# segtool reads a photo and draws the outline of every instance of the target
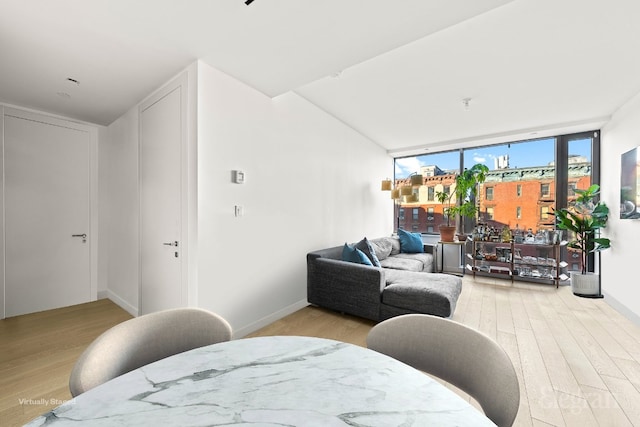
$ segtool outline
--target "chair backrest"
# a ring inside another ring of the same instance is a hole
[[[232,331],[227,321],[218,315],[205,310],[194,308],[179,308],[149,314],[128,320],[109,329],[93,341],[81,355],[75,364],[70,375],[69,388],[72,396],[76,396],[111,379],[143,366],[172,355],[203,346],[230,340]]]
[[[471,395],[482,407],[486,416],[499,426],[512,426],[518,411],[520,396],[519,384],[515,370],[509,356],[494,340],[482,333],[454,321],[430,315],[411,314],[391,318],[374,326],[367,337],[367,346],[371,349],[387,355],[444,380]]]

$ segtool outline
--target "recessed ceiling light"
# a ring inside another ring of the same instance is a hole
[[[69,93],[63,92],[57,92],[56,94],[60,97],[62,98],[69,99],[71,98],[71,95]]]
[[[77,86],[81,85],[79,84],[81,83],[77,80],[73,78],[69,77],[67,77],[66,80],[67,82],[75,84]]]

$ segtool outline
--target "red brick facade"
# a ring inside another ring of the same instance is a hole
[[[514,230],[516,226],[524,230],[531,228],[533,232],[542,229],[554,229],[554,217],[550,214],[555,206],[555,167],[549,166],[530,168],[493,170],[487,175],[487,179],[480,189],[478,200],[480,211],[478,220],[499,229],[506,225]],[[443,174],[434,176],[423,177],[423,185],[418,188],[414,187],[412,191],[420,197],[418,202],[401,202],[399,206],[399,225],[403,229],[437,234],[439,224],[446,222],[443,211],[446,206],[436,201],[435,194],[449,185],[452,192],[455,185],[455,174]],[[582,163],[569,166],[569,188],[587,189],[590,184],[590,164]],[[396,180],[396,186],[408,185],[408,180]],[[570,200],[573,194],[570,189],[569,194]]]

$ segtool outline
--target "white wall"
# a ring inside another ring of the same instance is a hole
[[[196,265],[196,274],[189,278],[198,285],[188,293],[196,298],[188,303],[218,312],[229,320],[239,337],[306,305],[306,253],[311,250],[358,240],[365,235],[374,237],[392,232],[393,205],[388,193],[379,190],[379,181],[393,173],[393,161],[382,148],[292,93],[273,100],[208,66],[197,63],[198,80],[189,95],[198,99],[197,124],[189,127],[197,132],[197,149],[191,151],[190,165],[197,161],[197,182],[191,182],[190,189],[197,189],[197,216],[191,214],[190,239],[197,241],[189,263]],[[137,105],[107,128],[100,154],[101,176],[109,180],[102,184],[101,215],[106,251],[107,295],[133,314],[137,314],[139,273],[138,256],[138,115]],[[246,185],[231,184],[232,169],[243,169],[247,177]],[[246,214],[239,219],[234,216],[234,205],[242,205]]]
[[[0,103],[0,185],[0,211],[0,219],[4,223],[4,106]],[[4,228],[3,224],[0,228],[0,319],[4,319],[6,311],[5,306],[5,288],[4,284],[5,270],[5,255]]]
[[[99,163],[101,183],[100,211],[101,249],[100,257],[106,268],[107,296],[130,313],[136,315],[138,311],[139,279],[139,212],[138,179],[138,110],[136,105],[108,127],[101,142]]]
[[[606,301],[634,320],[640,323],[640,271],[635,269],[637,260],[638,246],[640,239],[640,220],[619,220],[620,210],[619,206],[620,196],[620,178],[621,154],[635,147],[640,146],[640,95],[637,95],[614,114],[611,121],[602,129],[601,141],[602,147],[601,161],[602,169],[602,198],[610,208],[611,212],[610,219],[605,233],[612,241],[612,248],[602,252],[602,289]]]
[[[218,312],[229,320],[238,336],[242,336],[306,304],[306,253],[312,250],[358,240],[364,236],[375,237],[392,233],[392,205],[388,192],[380,191],[380,180],[392,174],[392,160],[383,149],[293,93],[288,93],[273,100],[203,63],[198,64],[198,286],[199,306]],[[236,168],[246,173],[246,184],[232,184],[231,173]],[[234,205],[244,206],[244,217],[234,217]]]
[[[102,183],[102,189],[105,194],[101,201],[101,212],[105,222],[102,228],[104,240],[102,258],[106,265],[107,279],[107,296],[134,316],[138,316],[139,304],[140,260],[139,221],[139,107],[158,91],[154,91],[146,98],[134,106],[125,114],[109,125],[106,131],[100,154],[101,176],[108,183]],[[196,142],[196,113],[197,86],[193,83],[196,79],[197,64],[195,62],[166,83],[169,84],[184,73],[188,74],[188,98],[185,110],[187,131],[187,140],[183,151],[185,170],[182,188],[184,195],[184,204],[183,215],[189,218],[187,229],[188,237],[183,239],[182,254],[189,253],[189,264],[184,266],[183,280],[189,279],[188,306],[198,306],[197,299],[195,257],[197,253],[196,200],[197,181],[196,166],[197,151]]]

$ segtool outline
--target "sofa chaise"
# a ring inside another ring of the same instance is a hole
[[[434,272],[436,263],[437,246],[423,245],[419,253],[407,253],[403,249],[399,238],[394,236],[361,241],[357,244],[347,246],[352,248],[367,244],[379,262],[379,266],[362,264],[343,260],[346,246],[338,246],[307,253],[307,299],[310,304],[377,321],[404,314],[419,313],[436,315],[442,317],[449,317],[453,314],[463,284],[460,277]]]

